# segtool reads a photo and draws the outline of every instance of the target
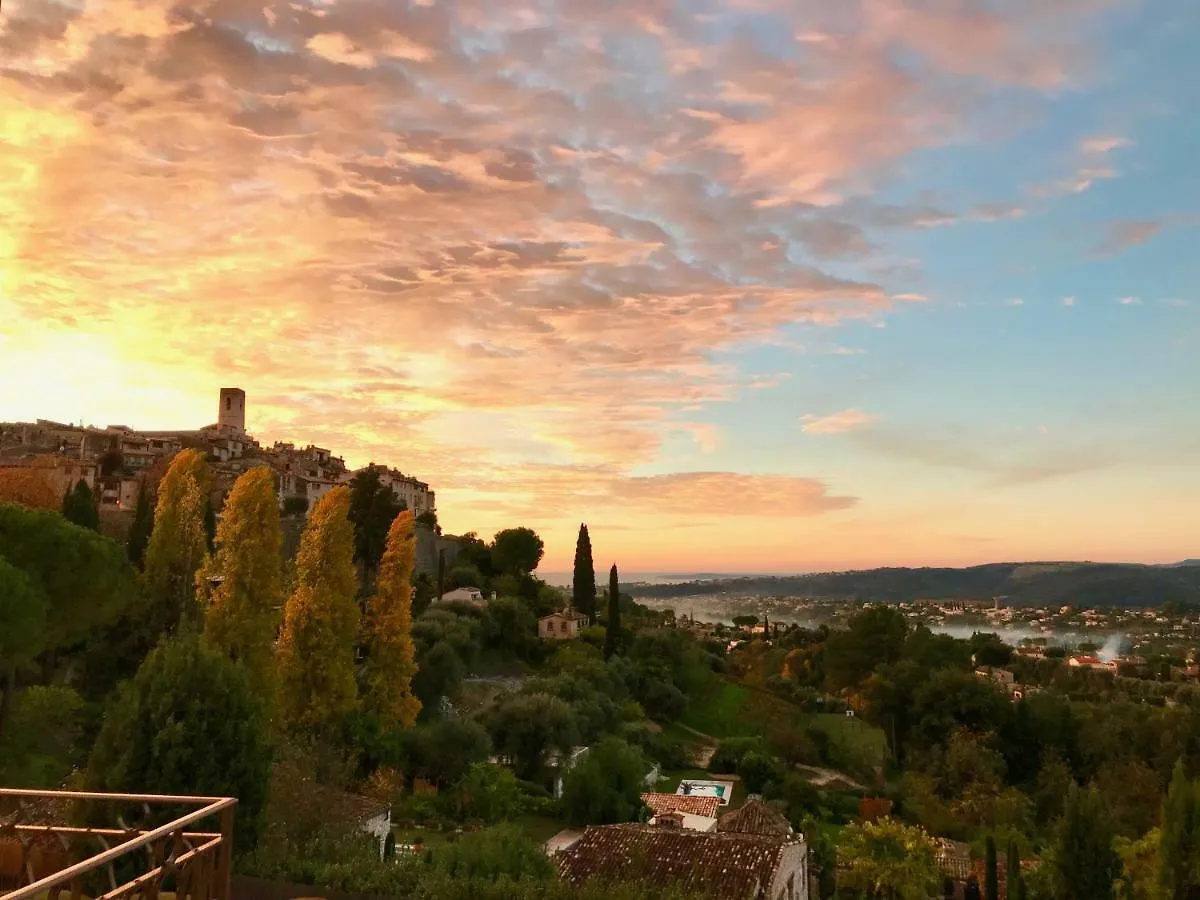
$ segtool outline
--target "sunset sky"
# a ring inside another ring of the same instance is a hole
[[[534,0],[326,0],[4,0],[0,12],[0,420],[43,418],[148,428],[197,427],[215,420],[218,387],[247,390],[249,429],[261,440],[310,441],[344,454],[350,464],[388,463],[431,482],[448,532],[531,525],[547,540],[546,570],[568,568],[579,521],[589,522],[598,564],[628,571],[781,571],[1035,559],[1173,560],[1200,555],[1200,7],[1191,0]]]

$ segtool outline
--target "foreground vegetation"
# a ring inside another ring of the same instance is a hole
[[[572,601],[598,621],[576,640],[551,645],[536,638],[536,619],[568,601],[535,577],[542,541],[527,527],[501,531],[490,543],[468,535],[456,560],[434,580],[413,571],[414,521],[368,473],[323,498],[310,513],[295,559],[282,557],[278,505],[269,474],[253,469],[237,482],[217,522],[208,514],[206,465],[198,454],[183,452],[157,487],[152,527],[137,546],[123,547],[95,532],[78,496],[71,515],[0,502],[0,783],[239,796],[238,870],[325,888],[412,897],[566,897],[541,844],[562,827],[643,820],[645,777],[656,766],[667,791],[685,777],[720,776],[734,782],[734,805],[755,793],[776,805],[807,838],[822,896],[843,896],[927,898],[942,887],[936,836],[967,844],[986,894],[1004,869],[1008,895],[1058,900],[1113,897],[1184,900],[1200,884],[1200,692],[1188,688],[1148,695],[1140,682],[1020,660],[992,634],[961,641],[912,626],[889,606],[868,607],[839,630],[771,626],[717,637],[641,607],[622,592],[616,570],[598,593],[587,531],[582,529]],[[387,859],[335,800],[351,792],[391,807],[395,828]],[[667,895],[635,884],[570,887],[571,897],[635,898]],[[471,584],[499,595],[485,605],[432,603],[451,584]],[[1030,689],[1019,701],[975,668],[1008,665]],[[567,770],[560,763],[582,745],[591,749]]]

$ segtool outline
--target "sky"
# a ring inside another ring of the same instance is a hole
[[[4,0],[0,16],[0,420],[50,419],[149,428],[196,428],[215,420],[218,387],[244,388],[252,434],[331,447],[353,465],[388,463],[433,484],[443,527],[455,533],[529,525],[546,539],[545,569],[568,568],[579,522],[588,522],[598,564],[630,571],[795,571],[1033,559],[1169,561],[1200,555],[1200,56],[1200,5],[1180,0],[566,0]]]

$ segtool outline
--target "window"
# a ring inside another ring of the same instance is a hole
[[[227,395],[226,398],[226,410],[228,411],[232,409],[232,397]]]

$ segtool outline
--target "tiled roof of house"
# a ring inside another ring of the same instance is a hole
[[[786,817],[773,807],[759,800],[749,800],[739,809],[727,813],[718,820],[716,827],[717,832],[762,835],[772,835],[785,836],[792,833],[792,828]]]
[[[656,793],[648,792],[641,795],[642,801],[658,815],[669,812],[678,812],[686,814],[715,818],[721,804],[717,797],[685,796],[672,793]]]
[[[786,847],[793,843],[785,838],[732,834],[718,834],[634,824],[587,827],[583,836],[575,845],[557,856],[560,875],[575,885],[592,878],[638,881],[656,887],[675,886],[687,892],[724,900],[759,900],[766,897]]]

